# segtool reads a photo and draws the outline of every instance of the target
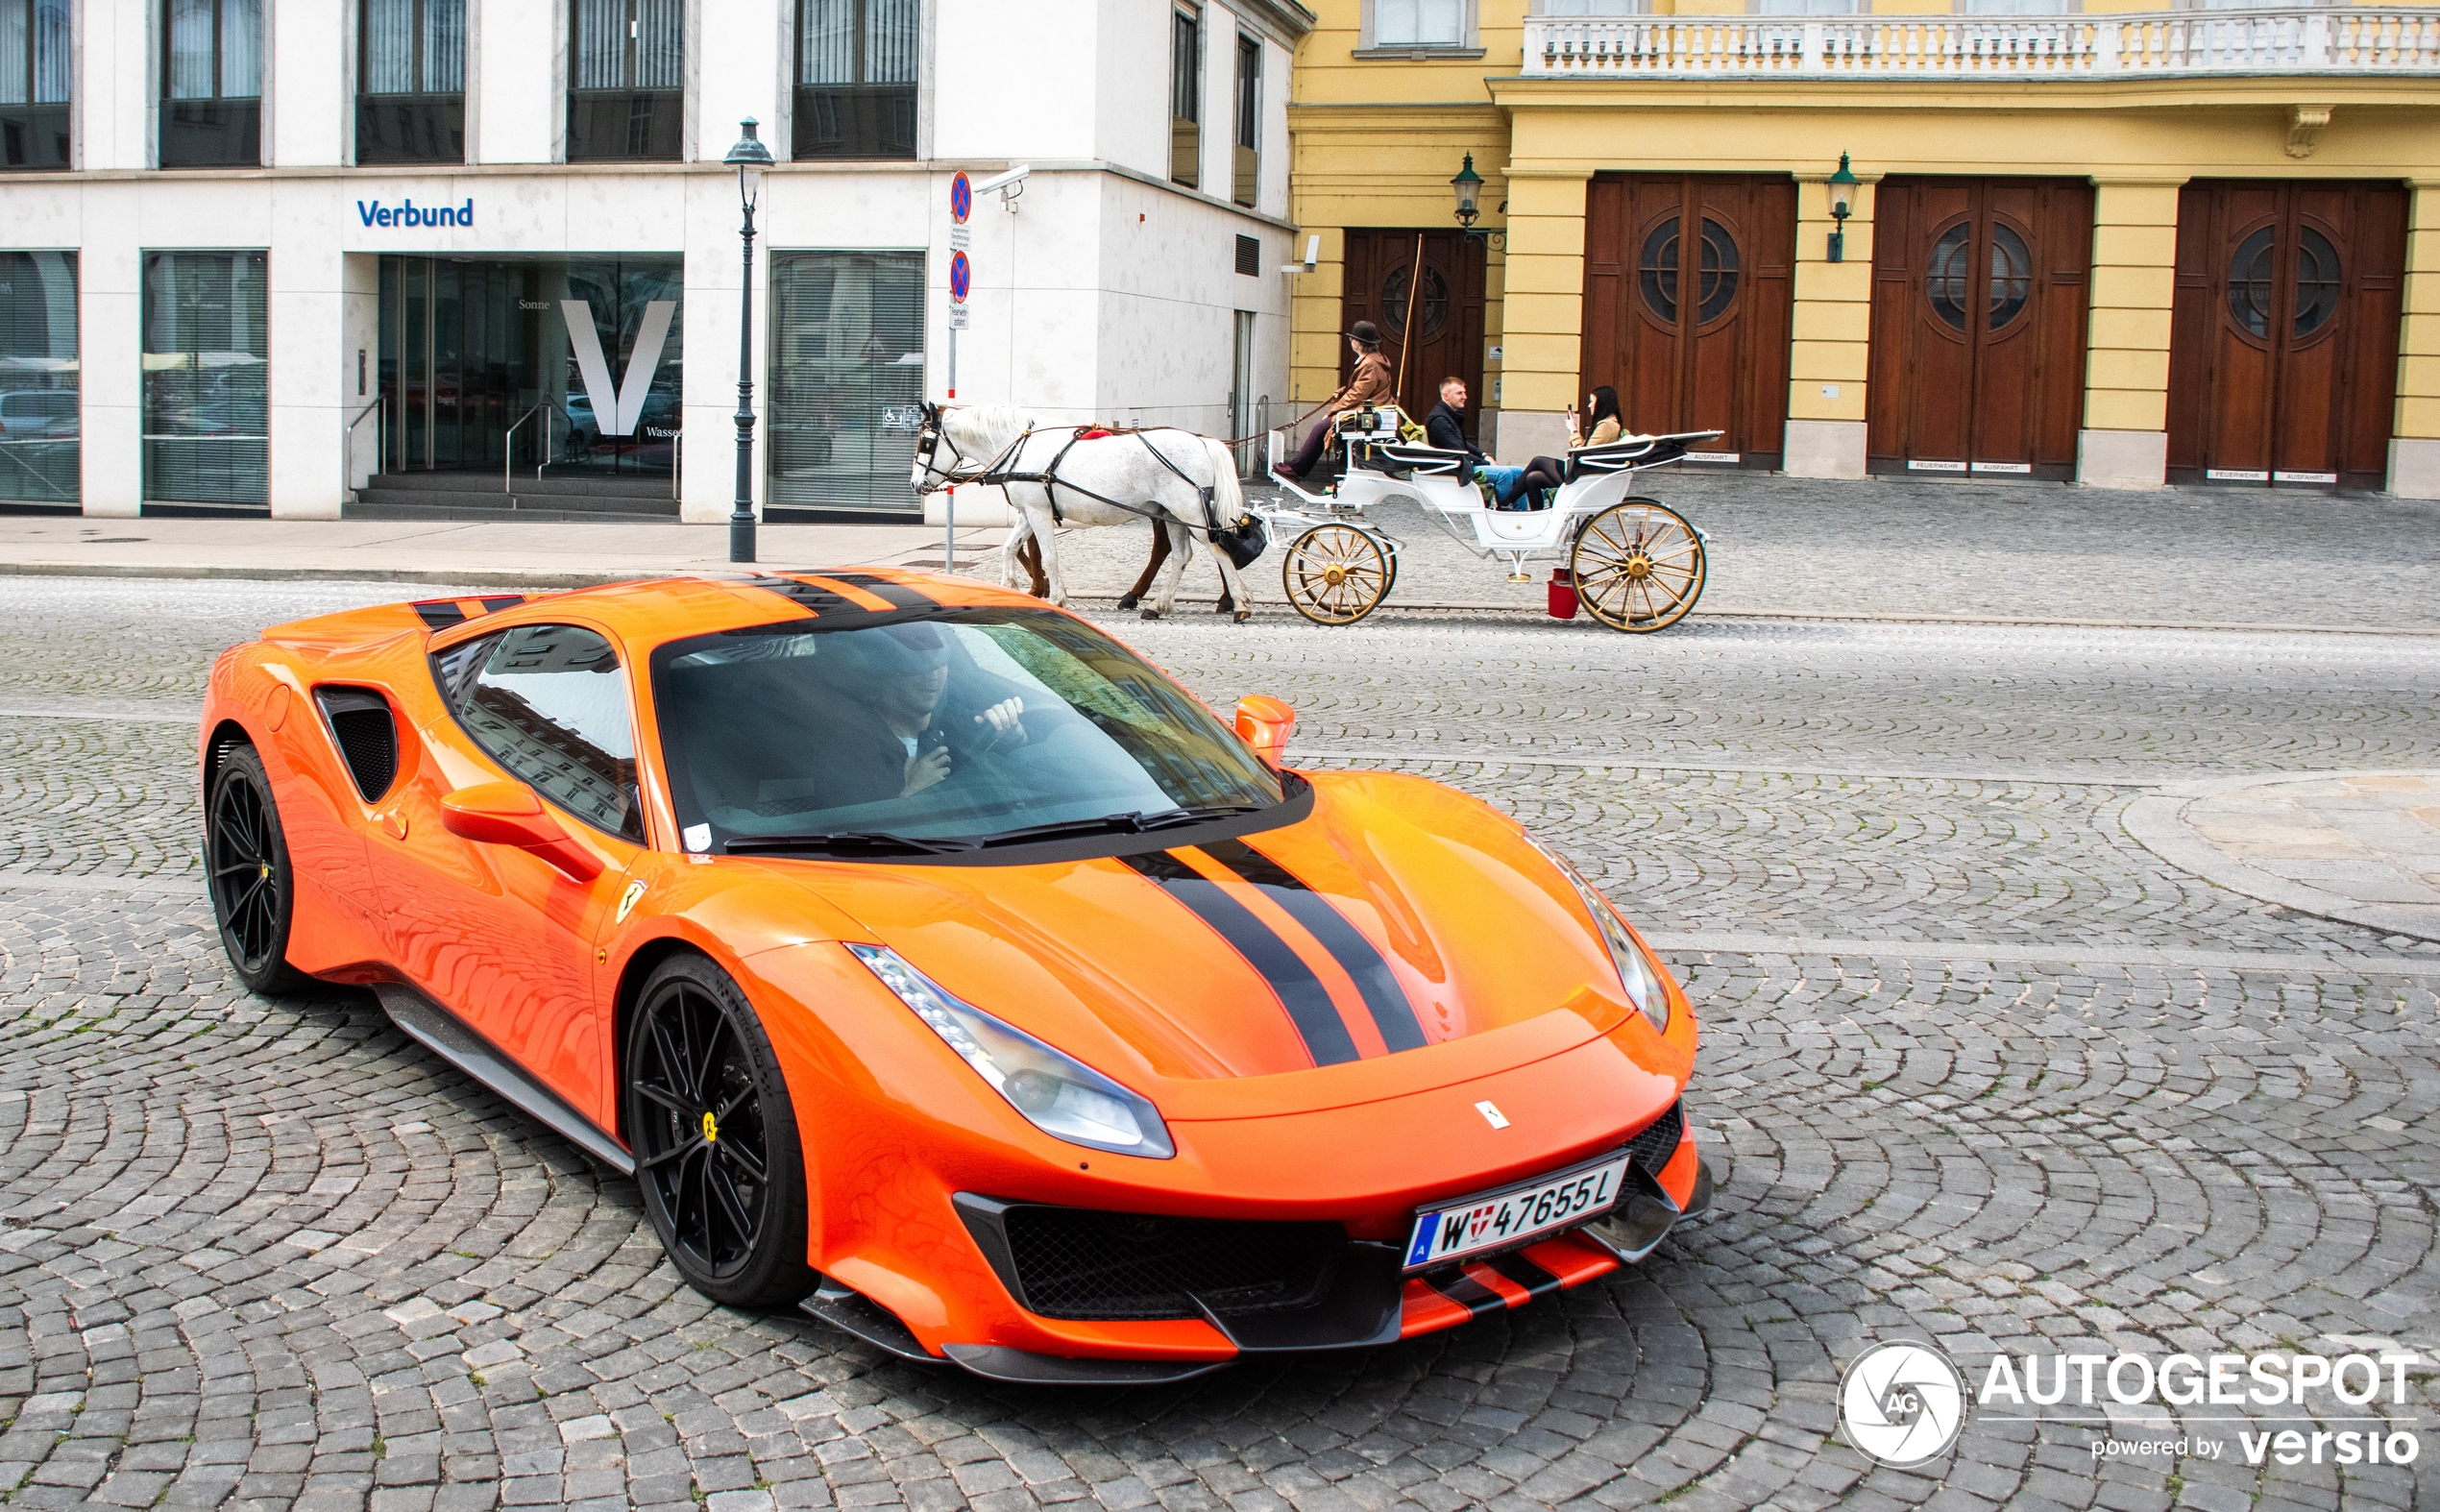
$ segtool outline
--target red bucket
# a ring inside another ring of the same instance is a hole
[[[1577,616],[1579,604],[1571,571],[1565,568],[1553,569],[1548,587],[1548,615],[1558,620],[1573,620]]]

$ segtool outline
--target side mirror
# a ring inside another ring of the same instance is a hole
[[[1284,763],[1289,739],[1297,719],[1294,710],[1281,699],[1256,695],[1242,697],[1234,712],[1235,734],[1267,765],[1277,769]]]
[[[604,869],[601,861],[589,850],[575,842],[529,787],[519,783],[503,781],[473,785],[444,795],[441,801],[444,827],[451,834],[476,842],[513,846],[529,851],[578,883],[589,883]]]

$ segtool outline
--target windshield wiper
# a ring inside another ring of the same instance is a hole
[[[1102,835],[1144,833],[1232,815],[1258,812],[1267,805],[1223,803],[1191,806],[1160,811],[1130,811],[1090,818],[1023,827],[982,836],[975,843],[985,847]]]
[[[958,838],[921,838],[887,832],[844,832],[769,837],[740,837],[727,841],[725,850],[734,854],[814,852],[846,856],[869,856],[962,853],[979,848],[976,841]]]

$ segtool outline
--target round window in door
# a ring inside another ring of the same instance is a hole
[[[2296,297],[2293,331],[2299,337],[2310,334],[2327,324],[2336,312],[2342,290],[2342,276],[2337,253],[2326,235],[2308,226],[2301,230],[2296,276]]]
[[[2032,259],[2029,247],[2018,232],[2004,224],[1993,223],[1990,252],[1990,279],[1989,292],[1989,330],[2005,329],[2024,312],[2029,300],[2032,281]]]
[[[1647,238],[1639,257],[1639,279],[1647,306],[1662,321],[1673,325],[1678,321],[1680,302],[1679,219],[1671,215],[1656,225]],[[1740,275],[1739,253],[1733,236],[1719,223],[1707,217],[1702,220],[1696,295],[1696,320],[1706,324],[1725,312],[1734,301]]]
[[[1974,297],[1971,258],[1972,222],[1962,222],[1947,229],[1936,239],[1927,264],[1926,292],[1936,315],[1952,329],[1965,330]],[[2021,235],[2004,224],[1992,224],[1987,301],[1989,330],[2000,330],[2021,316],[2030,299],[2033,258]]]
[[[1413,294],[1417,316],[1425,338],[1438,335],[1445,323],[1449,302],[1448,284],[1440,270],[1426,265],[1421,289]],[[1411,274],[1409,268],[1403,265],[1392,269],[1383,280],[1381,298],[1382,325],[1391,335],[1403,338],[1407,319]]]
[[[2228,278],[2228,294],[2232,316],[2241,328],[2257,337],[2268,337],[2275,296],[2275,229],[2263,226],[2242,239],[2232,258]]]

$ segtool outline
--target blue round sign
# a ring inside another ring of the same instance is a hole
[[[963,225],[967,221],[971,210],[972,193],[969,178],[964,172],[959,172],[953,178],[950,187],[950,207],[953,222]]]
[[[966,254],[963,251],[952,254],[949,269],[949,286],[953,302],[961,304],[965,302],[969,291],[971,276],[970,264]]]

